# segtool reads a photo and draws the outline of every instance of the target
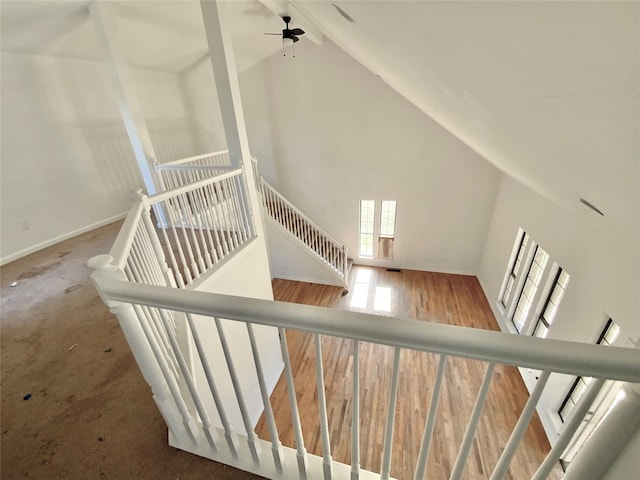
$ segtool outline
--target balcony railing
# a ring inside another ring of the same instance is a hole
[[[88,263],[95,271],[91,277],[105,302],[115,313],[170,431],[170,442],[174,446],[271,479],[336,478],[390,479],[393,434],[398,397],[399,359],[402,351],[432,352],[439,360],[434,385],[425,385],[432,395],[412,478],[424,479],[446,364],[458,357],[486,361],[485,375],[456,458],[453,462],[451,479],[461,479],[497,365],[511,365],[541,370],[540,377],[494,468],[491,480],[503,479],[552,372],[595,377],[545,460],[531,478],[545,480],[587,413],[606,379],[640,383],[640,369],[637,350],[512,335],[506,333],[395,318],[382,321],[374,315],[194,291],[184,288],[206,274],[216,263],[254,237],[248,206],[243,197],[240,172],[231,173],[149,198],[142,197],[132,209],[110,254],[96,257]],[[350,466],[332,459],[321,339],[323,335],[349,339],[353,347],[351,453]],[[318,412],[317,427],[322,446],[322,457],[307,453],[296,396],[296,383],[311,381],[293,377],[285,329],[309,332],[314,336]],[[394,357],[388,405],[383,418],[360,418],[359,346],[363,341],[393,347]],[[263,367],[265,359],[257,346],[255,329],[262,325],[278,328],[286,382],[289,389],[289,410],[296,441],[295,448],[282,446],[273,410],[284,406],[271,404]],[[246,355],[255,370],[271,440],[257,438],[235,361],[221,324],[231,322],[244,327],[250,343]],[[383,421],[382,461],[378,474],[360,468],[360,424]],[[222,401],[220,380],[215,371],[221,367],[229,372],[235,405]],[[213,365],[207,352],[213,348],[222,350],[225,365]],[[233,426],[229,420],[229,408],[239,409],[244,429]],[[202,323],[213,326],[218,334],[217,340],[202,334]],[[206,381],[197,381],[195,371],[202,372]],[[152,221],[151,207],[155,208],[156,224]]]
[[[116,261],[115,266],[123,271],[129,281],[146,284],[185,287],[192,283],[255,236],[253,220],[250,213],[242,170],[238,169],[216,177],[212,177],[149,197],[141,194],[130,210],[122,229],[110,253]]]
[[[154,160],[154,167],[157,173],[160,186],[162,191],[170,190],[202,180],[210,178],[233,169],[229,159],[228,149],[223,151],[214,152],[186,158],[170,162],[160,163]]]

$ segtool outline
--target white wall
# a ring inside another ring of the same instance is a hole
[[[106,67],[97,62],[3,52],[1,75],[1,207],[0,260],[4,263],[56,242],[113,220],[130,208],[132,192],[143,185],[119,112]],[[200,153],[192,127],[187,119],[188,109],[184,101],[178,76],[148,70],[134,69],[132,73],[142,110],[147,121],[158,156],[162,161]]]
[[[211,63],[208,55],[205,59],[180,75],[183,85],[184,102],[188,109],[190,121],[198,135],[199,147],[203,153],[227,149],[226,140]]]
[[[0,256],[4,261],[53,240],[112,218],[128,210],[131,202],[131,192],[142,183],[109,84],[106,70],[98,63],[29,55],[17,55],[2,53],[2,79],[1,179],[1,215],[2,219]]]
[[[568,287],[548,335],[549,338],[595,343],[609,316],[622,328],[616,345],[631,346],[630,339],[637,340],[640,333],[638,294],[640,290],[638,274],[638,243],[632,239],[610,238],[574,216],[569,214],[517,182],[505,176],[501,183],[481,265],[479,278],[486,295],[503,330],[510,331],[510,323],[497,303],[518,229],[522,227],[550,256],[550,260],[562,267],[570,276]],[[571,376],[553,375],[540,402],[539,412],[549,436],[554,439],[560,426],[556,413],[573,380]],[[531,389],[537,372],[522,371],[526,383]],[[536,313],[543,307],[538,304]]]
[[[266,234],[268,241],[271,276],[277,278],[321,284],[338,286],[343,287],[343,280],[332,272],[316,257],[309,253],[308,248],[299,241],[274,220],[266,217]]]
[[[246,246],[196,288],[199,291],[273,300],[265,239],[258,238]],[[241,387],[248,410],[254,425],[261,415],[263,408],[256,372],[245,323],[223,319],[223,329],[232,354],[235,368],[241,383]],[[217,387],[221,394],[227,414],[235,432],[246,433],[243,424],[217,331],[213,319],[201,316],[194,316],[197,332],[207,345],[207,357],[215,376]],[[255,325],[254,329],[266,382],[270,393],[273,389],[283,369],[283,363],[280,349],[277,328]],[[202,369],[197,369],[198,384],[203,387],[207,385]],[[209,412],[217,412],[212,397],[205,397]],[[216,413],[212,418],[217,425],[222,426]]]
[[[357,256],[358,234],[358,206],[361,199],[398,200],[398,211],[394,261],[380,264],[416,269],[466,273],[477,273],[501,173],[330,42],[318,47],[304,40],[297,44],[295,59],[277,54],[240,75],[244,110],[252,152],[258,157],[261,174],[299,208],[335,238],[346,243],[352,256]]]

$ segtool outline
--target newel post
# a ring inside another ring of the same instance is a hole
[[[94,270],[91,276],[92,281],[104,303],[117,318],[127,341],[144,378],[151,388],[154,400],[171,432],[186,444],[193,441],[192,433],[188,431],[182,420],[182,416],[152,349],[138,317],[132,305],[110,299],[107,293],[103,290],[102,286],[106,280],[118,280],[127,281],[125,274],[113,262],[113,258],[109,255],[99,255],[89,260],[88,267]]]
[[[342,247],[342,258],[343,264],[342,266],[344,274],[344,292],[348,293],[349,285],[349,279],[348,256],[348,248],[345,244]]]
[[[162,170],[160,162],[155,158],[152,158],[151,160],[161,192],[163,192],[167,190],[161,170]]]

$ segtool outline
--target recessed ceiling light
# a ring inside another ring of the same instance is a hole
[[[332,3],[332,5],[341,16],[345,18],[348,22],[353,23],[355,23],[355,20],[348,14],[342,9],[334,3]]]
[[[594,205],[588,201],[583,198],[580,198],[580,202],[589,208],[597,213],[602,216],[605,214]]]

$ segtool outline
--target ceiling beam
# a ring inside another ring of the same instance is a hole
[[[142,111],[126,57],[127,46],[122,44],[117,35],[117,28],[114,15],[111,9],[111,2],[95,1],[89,6],[89,10],[105,65],[110,76],[120,112],[123,121],[146,188],[146,193],[153,196],[158,190],[155,176],[150,163],[157,158],[153,146],[144,115]]]
[[[260,0],[260,2],[272,12],[281,17],[288,14],[292,19],[292,24],[305,30],[306,37],[317,45],[322,45],[324,41],[324,34],[322,31],[308,15],[303,12],[290,2],[286,0]]]

